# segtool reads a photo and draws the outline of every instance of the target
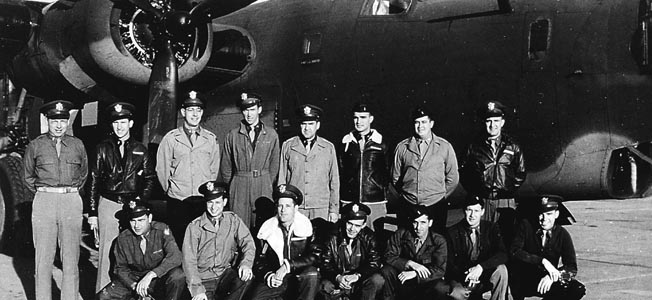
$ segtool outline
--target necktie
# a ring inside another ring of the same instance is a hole
[[[249,134],[250,142],[253,143],[254,143],[256,134],[255,131],[255,127],[252,127],[250,131],[249,130]]]
[[[477,258],[479,254],[479,249],[477,241],[477,235],[478,233],[476,228],[472,228],[471,231],[470,237],[472,246],[471,253],[471,260],[473,261],[477,260]]]
[[[191,131],[190,138],[191,146],[195,146],[194,145],[196,141],[196,133],[195,131]]]
[[[56,142],[55,146],[58,158],[59,156],[60,158],[61,148],[61,138],[55,138],[55,142]]]
[[[306,153],[309,153],[311,148],[311,142],[309,140],[305,140],[307,141],[304,141],[304,144],[306,149]]]
[[[425,154],[428,148],[428,145],[425,140],[420,140],[419,147],[420,156],[423,157]]]
[[[424,242],[419,239],[417,239],[415,243],[415,252],[418,252],[423,244],[423,243]]]
[[[124,155],[124,143],[120,140],[119,139],[117,143],[119,147],[119,151],[122,158]]]
[[[146,240],[144,236],[141,236],[140,248],[143,254],[144,255],[146,251]]]
[[[346,249],[347,253],[347,256],[350,258],[352,254],[352,242],[354,241],[350,240],[347,243]]]
[[[497,148],[496,139],[491,139],[490,141],[491,151],[492,149],[492,153],[495,157],[497,150]]]
[[[550,231],[546,230],[544,230],[542,236],[542,247],[545,247],[548,242],[550,238]]]

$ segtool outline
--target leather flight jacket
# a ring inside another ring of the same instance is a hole
[[[95,162],[92,172],[91,193],[90,208],[89,215],[96,216],[100,196],[121,204],[134,200],[138,197],[142,200],[149,200],[155,180],[154,162],[150,157],[148,150],[142,143],[135,141],[132,137],[125,141],[124,150],[124,157],[120,157],[118,139],[112,137],[101,142],[97,147]]]
[[[360,247],[360,265],[355,269],[348,268],[348,263],[343,256],[343,250],[346,246],[346,234],[345,223],[342,223],[338,232],[329,239],[323,250],[322,267],[321,271],[323,278],[334,281],[337,275],[343,274],[345,275],[359,273],[363,279],[371,276],[374,272],[378,272],[381,266],[380,255],[377,250],[377,245],[374,233],[370,228],[364,227],[354,239],[354,243]]]
[[[525,164],[522,151],[518,144],[509,136],[503,133],[499,138],[497,146],[496,155],[493,154],[491,147],[487,141],[486,137],[479,137],[469,146],[464,163],[460,169],[460,176],[461,182],[466,191],[477,195],[486,199],[506,199],[513,198],[515,193],[525,180],[526,176]]]
[[[359,142],[361,137],[358,132],[352,132],[344,136],[342,142],[339,146],[340,188],[340,196],[343,202],[352,202],[375,203],[385,201],[385,192],[389,179],[389,174],[386,157],[387,147],[381,134],[374,130],[365,137],[365,143],[361,149]]]

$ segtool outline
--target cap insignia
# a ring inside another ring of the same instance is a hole
[[[189,94],[190,99],[196,99],[197,97],[197,92],[193,91],[190,91]]]
[[[543,205],[547,205],[549,200],[549,198],[547,197],[543,197],[541,201]]]
[[[130,201],[128,204],[128,205],[130,209],[134,209],[136,206],[136,202],[134,201]]]
[[[64,110],[63,104],[60,102],[55,105],[55,109],[58,111],[60,111]]]
[[[356,204],[355,203],[352,207],[352,211],[355,213],[358,213],[359,211],[359,206]]]
[[[308,115],[311,114],[311,108],[309,106],[305,106],[303,110],[304,114]]]
[[[212,182],[208,182],[206,186],[207,190],[209,191],[213,191],[214,189],[214,183]]]
[[[493,102],[489,102],[487,106],[488,110],[494,110],[495,108],[495,103]]]
[[[243,100],[243,101],[248,99],[248,94],[246,93],[242,93],[241,96],[241,100]]]
[[[120,113],[121,112],[123,107],[122,106],[121,104],[116,104],[114,108],[116,112]]]
[[[286,185],[280,185],[279,188],[279,192],[281,193],[285,193],[286,191]]]

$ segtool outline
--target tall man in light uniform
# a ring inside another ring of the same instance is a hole
[[[156,172],[161,185],[168,198],[167,205],[168,217],[175,216],[169,220],[169,225],[178,244],[182,244],[186,227],[188,223],[203,213],[205,208],[203,197],[198,191],[198,187],[205,182],[216,179],[219,171],[220,159],[219,145],[214,134],[199,125],[203,114],[204,104],[197,96],[195,92],[191,92],[190,97],[182,103],[181,114],[184,120],[183,125],[167,133],[162,139],[158,149]]]
[[[91,192],[88,221],[91,229],[99,228],[99,248],[98,271],[96,286],[96,294],[112,281],[109,276],[110,262],[110,249],[113,241],[119,234],[119,221],[114,215],[126,204],[137,199],[145,201],[149,199],[155,181],[154,164],[145,146],[131,137],[130,131],[134,124],[133,115],[135,108],[132,104],[124,102],[117,102],[112,104],[106,109],[113,131],[113,135],[97,145],[95,161],[91,175]]]
[[[309,104],[300,106],[297,112],[299,118],[301,131],[300,135],[290,138],[283,143],[281,151],[281,161],[279,177],[279,184],[289,184],[295,186],[303,191],[304,201],[298,210],[310,219],[319,217],[335,223],[339,217],[339,193],[340,187],[336,153],[335,148],[332,143],[317,135],[320,125],[321,108]]]
[[[518,143],[511,137],[503,132],[505,108],[500,102],[490,101],[478,110],[478,117],[485,122],[483,131],[468,147],[465,158],[460,169],[461,182],[466,191],[472,194],[480,196],[485,202],[485,213],[482,219],[497,223],[500,227],[504,239],[508,246],[511,242],[515,225],[515,215],[516,203],[514,195],[526,179],[524,156]]]
[[[79,281],[78,263],[80,250],[83,204],[78,190],[85,184],[88,173],[88,163],[86,151],[81,139],[65,134],[69,124],[70,110],[73,106],[71,102],[59,100],[44,104],[39,111],[46,116],[48,124],[48,132],[31,141],[26,150],[24,160],[25,179],[30,190],[36,192],[32,205],[32,225],[35,250],[35,282],[36,300],[52,300],[52,267],[58,243],[63,267],[63,277],[61,287],[61,299],[78,299]]]
[[[256,222],[257,215],[254,211],[255,200],[264,197],[271,200],[273,183],[277,179],[279,167],[279,154],[280,148],[277,134],[275,130],[259,121],[262,111],[261,96],[250,93],[242,93],[238,105],[243,115],[243,119],[238,126],[230,131],[225,139],[221,162],[220,173],[223,181],[230,184],[229,188],[231,203],[231,210],[241,217],[247,226],[253,230],[258,227],[263,220]],[[269,200],[269,206],[273,208],[273,203]]]
[[[366,223],[371,227],[376,219],[387,214],[385,191],[389,180],[386,155],[387,151],[387,146],[381,134],[371,127],[374,117],[369,106],[364,103],[359,103],[354,106],[352,111],[354,124],[354,130],[344,136],[338,150],[340,178],[340,195],[344,204],[355,202],[367,205],[372,210]]]
[[[415,132],[413,136],[405,139],[396,146],[392,171],[392,183],[405,201],[398,212],[399,221],[406,225],[406,216],[413,205],[421,205],[426,206],[433,221],[433,230],[441,234],[445,233],[448,205],[447,197],[455,190],[459,180],[457,159],[452,146],[448,141],[435,135],[432,131],[434,124],[431,113],[424,108],[418,107],[412,111],[412,118]]]

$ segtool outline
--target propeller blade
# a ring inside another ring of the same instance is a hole
[[[154,16],[158,19],[162,19],[162,13],[155,9],[148,0],[128,0],[137,7],[145,12]]]
[[[171,42],[169,38],[163,38],[162,45],[157,54],[153,64],[152,71],[149,82],[149,105],[148,110],[149,132],[149,142],[158,144],[166,133],[176,127],[177,112],[176,105],[176,100],[178,81],[178,70],[176,60],[171,46]]]

